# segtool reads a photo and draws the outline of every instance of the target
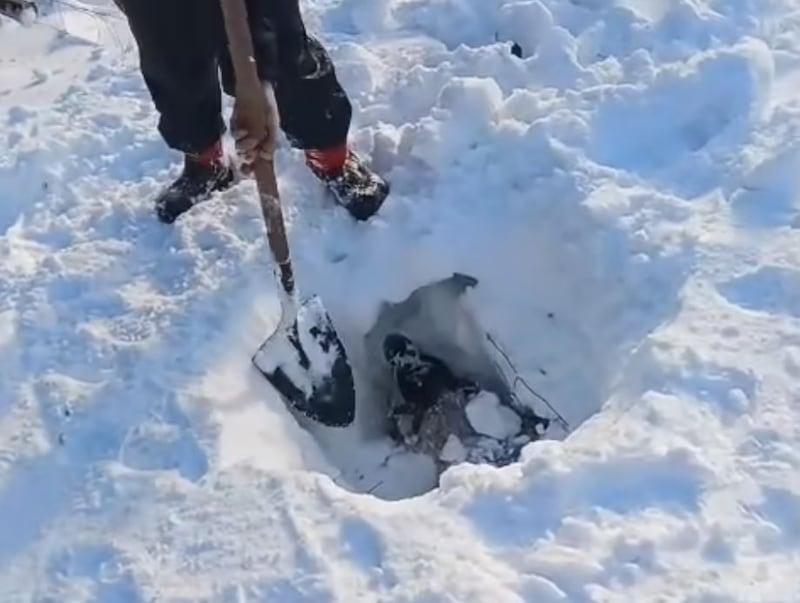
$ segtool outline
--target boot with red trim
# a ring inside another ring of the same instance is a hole
[[[184,160],[184,168],[181,174],[167,189],[162,192],[156,200],[156,212],[160,220],[165,223],[172,223],[182,214],[191,209],[194,205],[210,198],[212,193],[224,190],[234,183],[234,171],[231,161],[226,157],[220,140],[201,154],[186,154]]]
[[[311,170],[329,189],[338,203],[348,210],[352,217],[361,221],[367,220],[379,210],[391,190],[388,182],[374,172],[346,145],[323,150],[305,150],[306,162]]]

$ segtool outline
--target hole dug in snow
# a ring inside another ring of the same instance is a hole
[[[383,351],[387,335],[403,333],[423,352],[444,360],[454,373],[478,383],[482,392],[472,399],[460,417],[447,416],[448,427],[463,435],[465,422],[485,435],[505,441],[522,427],[520,407],[550,420],[546,431],[533,439],[564,439],[582,423],[598,412],[610,397],[632,351],[654,330],[677,312],[678,292],[685,278],[689,256],[684,241],[674,244],[670,229],[683,219],[670,198],[615,187],[542,209],[543,219],[526,221],[516,228],[505,223],[502,235],[487,228],[486,241],[471,241],[475,245],[485,244],[496,253],[470,256],[470,264],[481,279],[458,273],[418,289],[398,304],[384,304],[361,350],[351,351],[359,395],[356,422],[346,429],[331,429],[305,424],[332,463],[340,470],[337,480],[343,487],[389,500],[419,495],[437,487],[441,470],[426,447],[400,448],[389,438],[388,401],[397,398],[399,388]],[[438,438],[439,459],[462,462],[464,455],[461,439]],[[645,233],[634,217],[644,211],[661,215],[654,221],[662,231]],[[505,258],[499,268],[497,257]]]

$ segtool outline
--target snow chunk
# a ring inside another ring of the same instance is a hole
[[[483,391],[470,401],[466,407],[466,413],[471,426],[478,433],[491,437],[499,439],[510,437],[518,433],[521,427],[521,421],[518,415],[508,408],[500,404],[500,400],[494,393]]]
[[[467,117],[470,121],[479,122],[494,115],[503,101],[503,94],[496,80],[490,78],[470,77],[455,78],[442,89],[439,98],[439,106],[450,110],[455,114]]]
[[[451,434],[448,438],[440,453],[440,460],[450,463],[454,463],[463,462],[467,456],[467,451],[457,436]]]
[[[522,57],[529,57],[534,53],[544,33],[553,28],[554,24],[553,14],[538,0],[531,1],[513,2],[501,6],[498,28],[498,33],[503,39],[515,42],[522,47]]]

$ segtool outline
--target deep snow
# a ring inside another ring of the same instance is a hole
[[[392,199],[370,223],[355,223],[320,192],[297,153],[283,147],[277,160],[299,285],[322,296],[357,363],[381,302],[402,300],[416,287],[461,271],[481,281],[467,296],[470,307],[531,385],[564,415],[572,431],[568,438],[530,444],[522,461],[504,469],[464,465],[446,472],[434,491],[423,460],[403,456],[385,468],[386,443],[372,433],[371,399],[359,399],[360,424],[348,432],[302,429],[249,364],[250,356],[277,321],[279,305],[252,182],[244,182],[168,227],[156,223],[150,199],[179,167],[178,157],[163,147],[126,26],[108,2],[95,0],[104,20],[69,5],[28,29],[3,20],[0,30],[0,512],[0,602],[392,602],[688,601],[702,603],[797,600],[800,559],[800,427],[796,399],[800,365],[800,251],[797,228],[800,115],[800,11],[791,0],[306,0],[307,25],[327,43],[355,106],[354,142],[394,184]]]

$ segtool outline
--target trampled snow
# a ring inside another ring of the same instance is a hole
[[[354,145],[394,184],[391,199],[373,221],[356,224],[321,191],[296,152],[283,146],[278,156],[279,177],[299,289],[319,294],[355,360],[364,362],[361,337],[372,327],[381,303],[403,300],[416,288],[459,271],[479,279],[466,298],[480,323],[504,349],[527,382],[565,417],[571,434],[528,445],[520,462],[501,469],[464,464],[446,471],[435,489],[423,458],[392,457],[373,420],[380,401],[361,396],[358,424],[346,431],[300,426],[250,364],[250,356],[278,321],[279,303],[253,182],[245,181],[166,227],[156,222],[151,199],[180,168],[180,157],[163,146],[125,22],[110,2],[74,0],[26,29],[5,19],[0,29],[0,602],[424,602],[675,601],[699,603],[800,601],[800,422],[796,395],[800,368],[800,253],[797,164],[800,129],[800,10],[791,0],[304,0],[309,29],[322,38],[354,103]]]

